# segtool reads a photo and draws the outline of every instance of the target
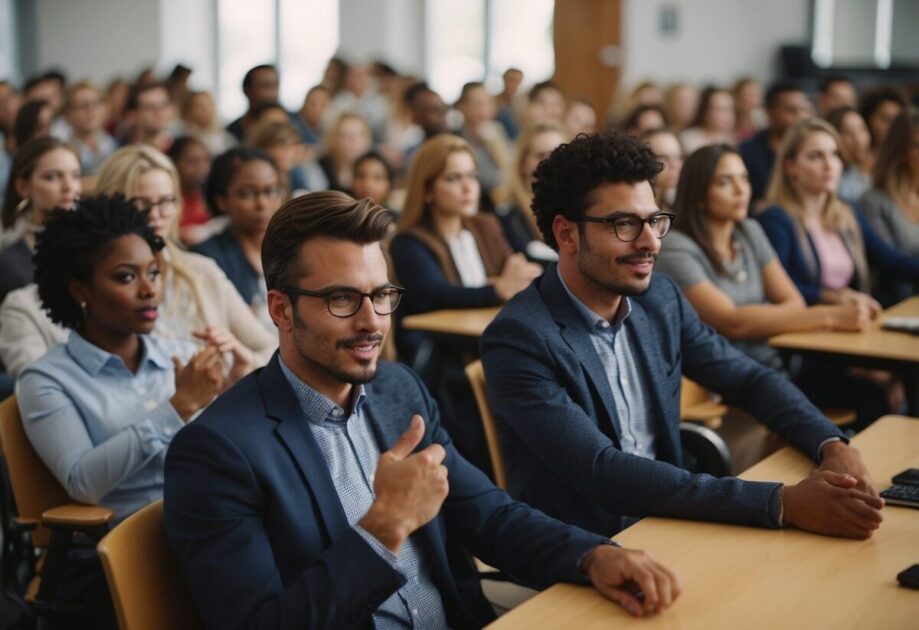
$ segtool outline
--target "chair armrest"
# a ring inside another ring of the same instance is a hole
[[[700,422],[709,428],[715,429],[720,427],[722,418],[728,413],[729,409],[727,406],[719,402],[711,401],[704,401],[681,410],[680,415],[682,421]]]
[[[61,527],[75,529],[89,529],[105,525],[114,518],[115,514],[110,508],[72,503],[53,508],[46,511],[42,514],[42,524],[50,528]]]
[[[38,527],[39,523],[39,519],[15,516],[12,519],[13,526],[24,531],[29,531]]]

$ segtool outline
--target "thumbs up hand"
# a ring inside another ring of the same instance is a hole
[[[420,415],[414,415],[410,426],[391,448],[380,456],[374,479],[375,500],[359,524],[394,553],[398,553],[402,544],[409,535],[433,519],[438,513],[448,493],[447,469],[442,463],[447,453],[440,444],[432,444],[419,452],[413,453],[424,434],[424,422]]]

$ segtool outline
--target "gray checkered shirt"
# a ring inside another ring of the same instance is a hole
[[[357,523],[367,513],[374,499],[373,480],[380,452],[368,422],[362,411],[367,396],[363,386],[356,388],[350,416],[340,407],[302,381],[280,360],[280,365],[297,398],[311,433],[323,455],[349,524],[379,555],[406,578],[406,584],[382,603],[373,615],[374,627],[380,630],[411,628],[425,629],[446,628],[447,622],[440,594],[430,577],[431,573],[422,552],[422,547],[414,534],[405,542],[398,557]]]
[[[629,332],[623,325],[631,312],[631,302],[623,295],[616,317],[612,323],[592,311],[571,292],[558,271],[560,282],[589,327],[591,341],[604,368],[613,397],[621,430],[620,444],[623,452],[648,458],[655,459],[654,435],[651,429],[643,383],[634,357],[631,350]]]

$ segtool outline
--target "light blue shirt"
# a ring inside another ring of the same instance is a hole
[[[612,323],[595,313],[575,296],[565,283],[557,267],[559,280],[587,325],[591,341],[603,366],[614,400],[621,430],[620,443],[622,451],[651,459],[655,459],[655,437],[651,428],[644,384],[630,346],[631,342],[628,329],[622,326],[631,313],[631,304],[627,296],[623,296],[616,316]]]
[[[374,500],[373,480],[380,454],[380,450],[367,420],[362,411],[367,396],[363,385],[356,388],[350,414],[298,378],[279,357],[279,363],[298,400],[308,427],[323,456],[350,526],[385,560],[406,578],[406,584],[382,603],[373,615],[374,626],[378,629],[425,628],[447,628],[447,623],[442,601],[416,536],[410,536],[405,542],[398,557],[357,523],[366,514]]]
[[[168,444],[184,423],[169,401],[175,391],[175,374],[171,357],[176,354],[184,363],[197,349],[191,342],[165,340],[142,335],[143,355],[135,374],[130,371],[119,356],[113,355],[90,343],[73,330],[67,342],[52,347],[46,354],[23,370],[17,384],[17,399],[26,434],[42,460],[74,501],[109,506],[120,520],[142,507],[162,497],[164,463]]]

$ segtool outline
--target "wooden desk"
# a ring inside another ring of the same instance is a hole
[[[704,629],[853,628],[919,628],[919,592],[896,586],[896,574],[919,559],[919,510],[887,506],[881,528],[867,541],[836,539],[790,529],[778,531],[650,517],[615,536],[625,546],[651,550],[657,559],[675,571],[682,581],[683,593],[678,601],[660,616],[638,621],[587,586],[556,585],[500,618],[490,628],[576,628],[580,630],[614,627]],[[887,415],[853,439],[881,488],[888,486],[892,475],[908,467],[919,467],[919,419]],[[785,448],[747,471],[740,477],[752,480],[775,480],[792,483],[807,475],[813,464],[794,449]]]
[[[771,337],[768,344],[776,348],[795,351],[816,352],[885,361],[912,363],[919,363],[919,335],[884,330],[880,327],[885,318],[896,316],[908,316],[919,317],[919,297],[913,297],[884,311],[881,316],[863,332],[809,332],[787,333]]]
[[[450,336],[479,338],[485,329],[498,314],[500,307],[487,307],[489,308],[443,310],[407,316],[402,321],[402,326],[406,329]]]

